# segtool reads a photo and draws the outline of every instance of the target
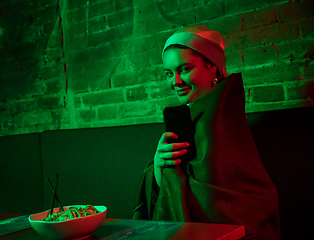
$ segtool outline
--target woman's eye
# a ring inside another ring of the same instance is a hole
[[[188,73],[190,70],[190,68],[184,67],[186,68],[182,68],[181,71],[181,72],[186,73]]]
[[[166,76],[167,78],[171,78],[173,75],[173,73],[171,72],[166,72]]]

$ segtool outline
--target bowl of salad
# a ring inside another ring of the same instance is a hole
[[[53,214],[50,214],[50,210],[35,214],[29,216],[29,221],[34,230],[42,236],[48,239],[60,240],[73,239],[83,239],[91,236],[94,231],[101,225],[106,215],[107,211],[107,207],[103,206],[83,205],[73,205],[64,207],[62,212],[58,207],[53,210]]]

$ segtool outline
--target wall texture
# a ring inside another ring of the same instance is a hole
[[[202,24],[221,33],[226,43],[227,65],[228,74],[242,71],[246,97],[246,112],[258,112],[272,110],[313,106],[314,88],[314,3],[310,0],[287,1],[265,0],[248,1],[244,0],[216,1],[200,0],[42,0],[0,0],[0,136],[36,132],[41,132],[47,130],[115,126],[162,122],[162,110],[165,106],[178,104],[174,94],[166,87],[160,52],[164,42],[175,30],[185,26]]]

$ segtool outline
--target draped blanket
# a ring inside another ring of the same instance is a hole
[[[197,151],[197,157],[189,162],[181,164],[173,168],[164,168],[160,188],[157,185],[154,178],[153,161],[149,162],[144,171],[141,180],[135,208],[133,212],[133,219],[213,223],[244,225],[246,230],[246,239],[280,239],[280,232],[277,190],[265,170],[261,161],[245,116],[245,99],[241,74],[231,74],[204,97],[192,103],[191,108],[192,121],[195,132],[195,139]]]

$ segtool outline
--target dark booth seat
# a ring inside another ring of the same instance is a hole
[[[147,162],[153,157],[157,142],[164,129],[163,124],[147,124],[141,125],[118,127],[67,130],[49,131],[42,133],[0,137],[1,168],[0,181],[0,212],[20,213],[24,214],[38,212],[50,208],[52,195],[45,178],[49,177],[53,183],[56,173],[60,173],[58,192],[59,197],[64,205],[75,204],[82,204],[107,205],[109,218],[131,218],[132,211],[140,177]],[[314,165],[314,148],[313,107],[293,109],[248,114],[248,121],[259,152],[265,167],[278,190],[282,232],[282,239],[301,239],[309,234],[312,225],[314,195],[312,191],[314,187],[313,175]]]

